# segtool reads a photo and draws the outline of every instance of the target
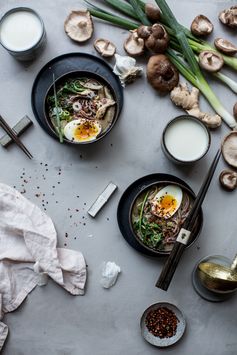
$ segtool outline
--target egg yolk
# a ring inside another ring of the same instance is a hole
[[[173,213],[176,210],[177,206],[177,201],[172,195],[168,195],[168,194],[163,196],[157,201],[157,205],[156,209],[159,214],[159,215],[163,216],[167,216],[166,217]]]
[[[87,122],[80,124],[75,128],[73,136],[76,141],[87,141],[89,137],[90,138],[94,138],[98,135],[99,131],[99,127],[98,127],[91,122]]]

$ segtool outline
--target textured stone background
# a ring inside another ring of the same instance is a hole
[[[177,304],[183,311],[187,320],[187,331],[182,341],[172,348],[166,350],[167,354],[237,355],[236,325],[236,297],[225,303],[213,304],[202,300],[194,291],[191,284],[191,273],[196,261],[209,254],[222,254],[232,258],[237,250],[236,232],[237,228],[236,209],[236,192],[229,194],[220,189],[218,182],[218,174],[225,165],[221,160],[203,207],[205,218],[204,225],[200,238],[194,246],[186,252],[171,285],[167,293],[157,289],[154,285],[163,264],[162,260],[153,260],[139,254],[126,244],[117,227],[116,210],[119,199],[125,188],[134,180],[144,175],[155,172],[172,173],[184,179],[196,192],[223,136],[228,131],[225,126],[212,134],[212,144],[208,155],[194,166],[188,168],[176,167],[164,157],[160,147],[160,137],[166,122],[182,112],[173,106],[168,98],[160,98],[146,83],[145,76],[125,89],[125,102],[123,111],[117,124],[110,135],[96,145],[80,148],[61,145],[46,135],[36,122],[33,129],[29,130],[22,139],[36,158],[30,162],[19,149],[13,147],[8,151],[0,150],[0,180],[16,187],[21,191],[26,190],[26,196],[47,211],[52,218],[58,231],[58,245],[83,251],[89,267],[87,289],[85,297],[73,297],[51,282],[45,287],[35,289],[19,309],[4,318],[11,331],[3,353],[7,355],[131,355],[156,354],[161,352],[143,341],[140,335],[139,320],[144,308],[157,301],[168,301]],[[2,0],[1,13],[15,6],[25,5],[36,9],[44,20],[47,32],[48,42],[45,51],[33,64],[23,65],[15,61],[4,49],[0,47],[0,112],[12,125],[26,113],[34,120],[31,108],[30,97],[33,80],[42,66],[52,58],[63,53],[79,51],[95,54],[91,40],[87,45],[80,46],[70,41],[64,33],[63,22],[70,10],[80,8],[83,0],[46,0],[36,1]],[[196,14],[204,13],[216,24],[215,35],[224,34],[236,42],[236,34],[227,31],[218,23],[217,16],[220,10],[234,3],[229,1],[173,1],[169,3],[183,24],[189,25]],[[120,189],[95,220],[89,219],[86,213],[87,208],[111,179]],[[109,291],[102,289],[99,283],[102,262],[109,260],[117,262],[122,269],[117,285]],[[123,40],[127,35],[126,31],[108,26],[95,20],[95,33],[93,38],[102,37],[112,39],[118,47],[118,52],[124,55]],[[216,92],[230,111],[236,100],[235,95],[217,82],[212,82]],[[208,107],[203,99],[202,108]],[[138,60],[143,65],[146,60]]]

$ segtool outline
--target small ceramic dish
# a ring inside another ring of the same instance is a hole
[[[140,323],[141,333],[145,340],[149,343],[157,347],[164,348],[173,345],[179,341],[182,337],[185,331],[186,325],[186,321],[181,311],[175,305],[165,302],[160,302],[152,305],[145,310],[141,318]],[[147,315],[150,311],[155,310],[162,307],[165,307],[174,312],[178,320],[177,329],[175,335],[169,338],[161,338],[157,336],[155,336],[148,330],[146,325],[145,322]]]

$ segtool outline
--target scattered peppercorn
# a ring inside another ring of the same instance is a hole
[[[161,307],[154,310],[149,311],[146,317],[145,322],[147,328],[149,332],[156,336],[160,338],[168,338],[173,337],[176,333],[177,329],[177,325],[179,321],[174,312],[166,307]]]

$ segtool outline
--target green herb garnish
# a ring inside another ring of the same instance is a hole
[[[57,99],[57,95],[55,81],[55,76],[53,72],[53,84],[54,96],[55,110],[56,118],[57,128],[59,136],[59,139],[60,143],[63,143],[63,136],[62,131],[60,118],[59,113],[58,103]]]
[[[144,244],[155,249],[158,245],[163,239],[162,226],[156,223],[152,222],[150,222],[143,216],[144,212],[144,208],[149,194],[149,190],[145,196],[143,201],[142,204],[139,216],[139,220],[134,222],[133,225],[136,232],[139,232],[139,235]]]

